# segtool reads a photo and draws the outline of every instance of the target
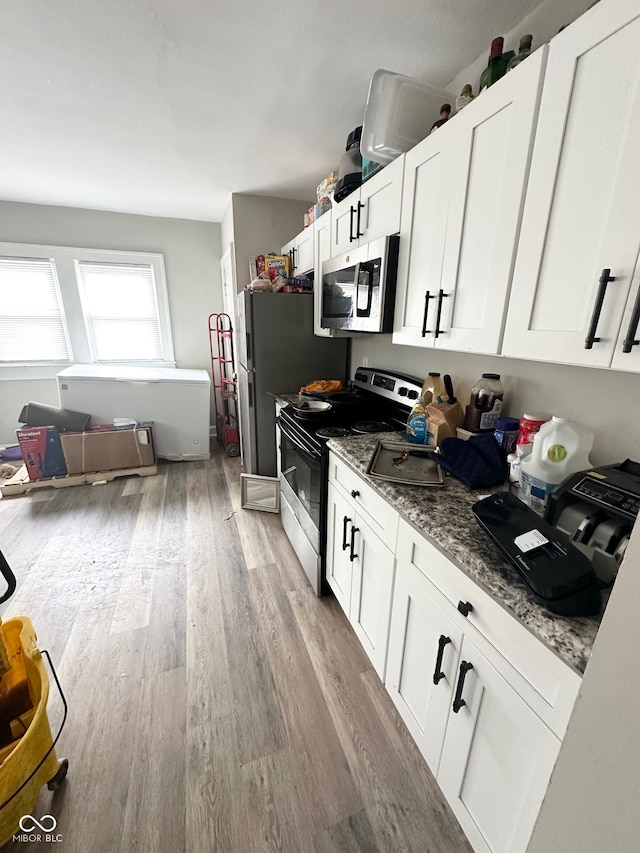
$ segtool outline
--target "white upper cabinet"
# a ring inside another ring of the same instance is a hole
[[[331,256],[337,256],[354,248],[382,237],[398,233],[400,229],[402,182],[405,157],[401,156],[383,168],[366,181],[360,188],[352,193],[332,209],[332,223]]]
[[[637,263],[640,241],[640,169],[637,162],[640,149],[640,63],[637,56],[640,39],[640,9],[637,0],[602,0],[552,40],[544,83],[503,346],[503,355],[600,367],[640,370],[639,345],[624,347],[625,338],[638,339],[632,323],[640,280]]]
[[[311,225],[298,234],[295,238],[282,247],[281,252],[282,255],[288,255],[290,259],[290,273],[292,277],[299,276],[314,270],[314,227]]]
[[[402,222],[394,343],[485,353],[499,353],[538,104],[547,50],[544,46],[406,155],[402,210]]]

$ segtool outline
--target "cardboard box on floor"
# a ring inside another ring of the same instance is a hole
[[[16,434],[29,478],[32,481],[48,478],[64,476],[68,473],[58,432],[55,426],[49,426],[24,427],[16,430]]]
[[[144,424],[135,428],[117,429],[110,425],[99,426],[87,431],[74,433],[70,432],[64,433],[60,436],[69,474],[75,474],[151,466],[155,464],[155,454],[151,424]]]

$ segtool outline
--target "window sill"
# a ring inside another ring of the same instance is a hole
[[[62,362],[54,364],[0,366],[0,381],[33,381],[55,379],[60,371],[80,362]],[[113,366],[157,367],[176,368],[176,361],[150,362],[131,362],[100,362],[100,366],[106,367]]]

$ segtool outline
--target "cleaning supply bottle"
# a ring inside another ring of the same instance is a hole
[[[544,515],[550,493],[570,475],[592,467],[588,456],[593,444],[593,433],[566,418],[553,416],[551,420],[541,426],[538,432],[534,434],[532,452],[521,459],[518,498],[539,514]]]
[[[417,444],[428,444],[428,438],[425,399],[421,394],[417,399],[411,411],[407,422],[406,433],[406,441]]]

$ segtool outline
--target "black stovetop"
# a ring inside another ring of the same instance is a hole
[[[318,450],[322,451],[329,438],[338,438],[348,435],[395,431],[405,427],[407,414],[392,412],[368,401],[364,397],[359,401],[350,403],[340,408],[335,408],[326,413],[312,415],[299,412],[291,404],[280,410],[280,417],[296,432],[300,432]]]
[[[308,399],[313,398],[331,402],[332,409],[324,413],[313,414],[297,410],[292,403],[280,410],[280,418],[317,453],[325,452],[326,442],[331,438],[347,435],[397,431],[404,430],[413,404],[421,389],[420,379],[391,371],[360,367],[356,371],[350,388],[336,392],[315,392],[301,395]]]

